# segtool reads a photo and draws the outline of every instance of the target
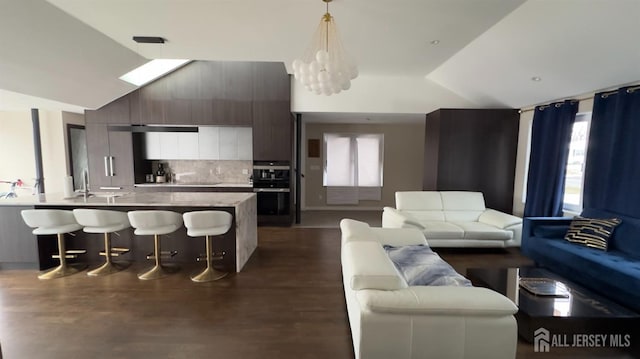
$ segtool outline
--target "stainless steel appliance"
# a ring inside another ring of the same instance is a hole
[[[287,162],[277,162],[255,161],[253,168],[253,185],[254,191],[257,195],[257,209],[258,215],[290,215],[291,208],[290,191],[290,164]]]

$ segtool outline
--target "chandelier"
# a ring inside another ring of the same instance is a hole
[[[351,81],[358,76],[358,69],[344,50],[340,41],[334,18],[329,12],[329,3],[333,0],[322,0],[326,5],[327,10],[321,19],[312,40],[311,44],[302,57],[293,61],[292,66],[295,77],[306,89],[317,94],[329,95],[338,93],[351,87]]]

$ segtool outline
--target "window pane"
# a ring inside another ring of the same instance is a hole
[[[585,160],[587,145],[589,125],[590,114],[579,114],[573,126],[566,171],[564,200],[565,208],[571,209],[579,211],[582,203],[582,188],[583,184]]]
[[[325,136],[326,146],[326,164],[324,180],[324,186],[355,186],[354,173],[352,164],[351,145],[351,139],[348,137],[341,137],[333,135]]]
[[[380,139],[377,135],[376,137],[358,137],[357,140],[358,175],[358,185],[362,187],[372,186],[381,187],[380,148],[381,143]]]
[[[328,133],[324,135],[324,145],[325,163],[323,181],[323,186],[346,186],[369,187],[381,187],[382,183],[383,159],[382,158],[384,138],[382,134],[332,134]]]

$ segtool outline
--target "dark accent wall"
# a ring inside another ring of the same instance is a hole
[[[512,109],[441,109],[427,114],[425,129],[425,165],[423,181],[423,190],[449,190],[478,191],[483,193],[487,207],[508,213],[513,212],[513,194],[519,123],[519,111]]]

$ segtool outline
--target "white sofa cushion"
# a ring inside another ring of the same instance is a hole
[[[480,192],[456,191],[443,191],[439,192],[442,198],[442,208],[446,211],[477,211],[482,212],[486,209],[483,194]]]
[[[498,228],[505,228],[513,226],[522,224],[522,218],[505,213],[501,212],[492,209],[488,209],[480,216],[479,221],[487,224],[492,225]]]
[[[409,218],[420,223],[424,221],[445,221],[445,213],[441,210],[426,210],[422,211],[414,210],[408,211],[402,211],[402,213],[408,215]]]
[[[377,241],[353,241],[345,244],[342,248],[342,259],[343,271],[347,282],[353,290],[371,289],[386,290],[394,290],[406,288],[407,284],[400,276],[395,267],[382,247]]]
[[[412,286],[404,289],[391,291],[365,290],[358,291],[356,295],[361,306],[372,312],[407,314],[419,314],[464,315],[472,315],[476,316],[489,315],[511,315],[517,312],[518,308],[513,302],[506,297],[494,291],[482,287],[428,286]]]
[[[489,240],[508,240],[512,239],[513,235],[512,231],[500,229],[496,227],[484,223],[478,222],[451,222],[464,230],[464,238],[470,239]]]
[[[442,199],[439,191],[400,191],[395,193],[396,208],[403,211],[410,211],[414,210],[421,211],[427,211],[431,210],[436,211],[443,211]]]
[[[483,194],[480,192],[445,191],[444,191],[440,193],[442,197],[442,201],[444,212],[445,220],[450,222],[455,221],[477,221],[480,216],[486,209]]]
[[[460,239],[464,238],[464,230],[459,226],[455,224],[447,222],[433,221],[426,221],[422,223],[424,227],[423,233],[427,240],[431,238],[438,239]]]

